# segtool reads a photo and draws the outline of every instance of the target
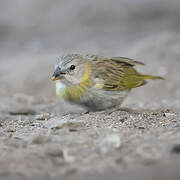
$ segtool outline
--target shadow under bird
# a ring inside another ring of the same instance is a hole
[[[56,65],[55,70],[52,77],[52,80],[56,80],[56,95],[71,103],[80,105],[84,107],[89,111],[99,111],[108,109],[113,111],[119,109],[122,102],[132,89],[146,84],[148,79],[163,79],[161,76],[143,75],[137,72],[134,67],[136,65],[145,65],[142,63],[128,58],[122,57],[117,57],[107,58],[102,56],[92,55],[68,54],[68,55],[61,57]]]

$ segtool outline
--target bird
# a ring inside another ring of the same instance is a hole
[[[142,86],[146,84],[148,79],[164,79],[160,76],[144,75],[139,73],[135,68],[136,65],[144,65],[142,62],[136,61],[132,59],[124,57],[116,57],[108,58],[103,56],[90,54],[83,55],[79,54],[68,54],[58,59],[51,79],[56,82],[56,93],[58,97],[63,99],[73,104],[79,105],[85,108],[88,112],[93,111],[99,111],[108,110],[109,112],[113,112],[120,109],[121,105],[124,100],[128,95],[132,89]]]

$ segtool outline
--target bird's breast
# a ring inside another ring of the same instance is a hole
[[[90,80],[88,80],[84,81],[84,82],[74,86],[68,86],[59,81],[56,82],[56,93],[59,97],[69,101],[78,101],[84,96],[85,96],[89,88]]]

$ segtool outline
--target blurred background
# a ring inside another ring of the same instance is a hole
[[[19,93],[40,97],[55,98],[55,84],[50,78],[57,58],[67,53],[92,53],[103,55],[108,57],[115,56],[123,56],[135,59],[145,63],[146,67],[140,67],[140,71],[165,77],[166,81],[154,81],[145,86],[133,90],[133,91],[124,104],[126,106],[141,108],[150,108],[154,109],[164,107],[178,109],[180,108],[180,85],[179,81],[180,57],[180,0],[135,0],[131,1],[125,0],[56,0],[52,1],[46,0],[32,0],[26,1],[22,0],[14,1],[0,0],[0,95],[1,99],[14,96]]]

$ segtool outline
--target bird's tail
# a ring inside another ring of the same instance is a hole
[[[142,79],[146,80],[144,79],[150,79],[154,80],[159,79],[163,80],[164,78],[159,76],[145,75],[141,75]]]

